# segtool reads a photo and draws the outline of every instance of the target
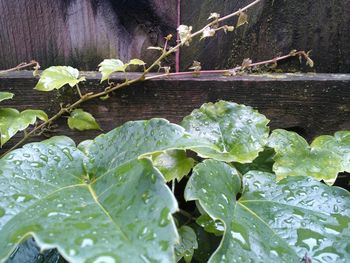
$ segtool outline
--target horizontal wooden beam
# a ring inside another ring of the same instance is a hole
[[[350,74],[266,74],[264,75],[254,75],[229,77],[213,75],[208,75],[197,77],[189,76],[155,79],[127,87],[113,93],[110,99],[103,101],[96,99],[85,103],[82,108],[94,115],[105,132],[110,130],[130,120],[148,119],[155,117],[166,118],[172,122],[179,123],[183,117],[206,102],[214,102],[220,100],[226,100],[252,106],[271,119],[270,128],[284,128],[296,131],[310,140],[317,135],[326,134],[331,134],[338,130],[350,130]],[[60,103],[68,103],[77,98],[77,94],[69,87],[65,88],[60,91],[46,92],[40,92],[33,90],[37,80],[30,71],[20,71],[0,75],[0,90],[16,93],[14,99],[2,102],[1,107],[14,107],[20,110],[29,108],[45,110],[49,115],[54,114],[59,108]],[[100,131],[75,132],[68,129],[66,123],[66,118],[60,118],[52,135],[67,135],[73,138],[78,142],[95,137]],[[106,83],[99,84],[100,74],[96,72],[83,72],[82,75],[86,76],[87,80],[82,87],[83,92],[104,90]],[[122,81],[125,76],[117,74],[111,79],[115,82]],[[127,77],[131,79],[137,77],[139,73],[130,73]],[[11,146],[15,140],[5,145],[3,150]]]

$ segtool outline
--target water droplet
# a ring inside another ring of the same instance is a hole
[[[147,204],[149,202],[150,198],[150,192],[148,191],[144,192],[142,195],[142,199],[145,204]]]
[[[163,208],[160,215],[159,226],[163,227],[167,226],[170,222],[170,213],[169,215],[170,210],[168,208],[164,208],[164,210]]]
[[[22,164],[22,161],[18,160],[16,160],[15,159],[14,164],[18,166]]]
[[[116,262],[114,258],[110,256],[101,256],[97,257],[94,261],[93,259],[93,263],[114,263]]]
[[[62,152],[67,156],[70,161],[73,161],[74,158],[73,157],[71,154],[69,149],[68,148],[64,148],[63,150],[62,148]]]
[[[84,238],[80,246],[82,248],[90,246],[93,246],[94,245],[94,241],[93,240],[89,238],[85,238],[85,240]]]
[[[38,157],[45,162],[49,161],[48,160],[48,156],[42,154]]]
[[[39,168],[44,166],[42,163],[38,162],[31,162],[30,165],[32,167]]]
[[[69,252],[70,257],[71,256],[75,256],[76,255],[76,251],[74,249],[70,249]]]

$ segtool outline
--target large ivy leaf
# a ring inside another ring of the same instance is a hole
[[[98,124],[93,116],[89,113],[81,109],[76,109],[71,112],[67,122],[70,129],[75,129],[80,131],[89,130],[101,130],[100,126]]]
[[[330,185],[334,183],[339,172],[343,171],[342,162],[342,158],[337,154],[329,149],[317,146],[318,147],[309,146],[305,139],[300,136],[296,133],[279,129],[273,131],[269,139],[269,146],[275,149],[276,155],[274,156],[275,164],[273,165],[273,169],[279,179],[285,178],[287,176],[298,176],[302,175],[315,177],[319,180],[323,180]]]
[[[187,157],[186,152],[182,150],[172,150],[164,152],[155,154],[152,157],[153,165],[159,169],[164,176],[165,180],[168,182],[175,179],[179,181],[185,176],[189,174],[191,170],[194,165],[194,159]]]
[[[124,64],[121,60],[117,59],[104,59],[99,65],[99,71],[100,71],[102,75],[101,82],[108,79],[113,72],[125,72],[127,65]]]
[[[201,138],[211,146],[203,148],[198,148],[194,149],[201,157],[208,158],[208,157],[223,161],[232,162],[248,163],[252,161],[257,157],[259,152],[263,150],[264,145],[266,144],[269,132],[267,125],[269,121],[265,117],[250,107],[233,103],[222,101],[215,103],[209,103],[205,104],[199,109],[194,110],[189,116],[185,117],[181,124],[187,131],[196,137]]]
[[[311,147],[315,149],[326,149],[336,153],[342,158],[342,164],[343,168],[342,171],[350,172],[350,131],[338,131],[340,132],[336,132],[334,136],[325,135],[317,137],[313,142],[312,141]]]
[[[25,110],[21,112],[15,109],[11,108],[0,108],[0,122],[1,146],[3,146],[8,140],[14,136],[17,132],[25,130],[29,125],[34,125],[38,117],[40,120],[47,121],[48,117],[46,113],[40,110]]]
[[[175,249],[176,255],[176,259],[177,263],[181,259],[183,258],[186,263],[187,263],[191,262],[194,252],[198,247],[197,237],[196,234],[192,228],[188,226],[185,225],[181,227],[178,230],[180,237],[180,243],[176,245]]]
[[[77,84],[82,81],[85,81],[85,77],[80,77],[79,79],[79,71],[76,69],[72,67],[68,66],[51,66],[43,71],[37,84],[34,89],[41,91],[51,91],[55,89],[59,89],[63,87],[63,86],[67,84],[72,87],[73,87]]]
[[[177,208],[176,200],[166,185],[162,176],[146,157],[160,151],[187,147],[191,141],[190,135],[185,132],[183,128],[161,119],[155,119],[148,121],[130,122],[81,146],[82,151],[76,148],[71,140],[62,137],[51,139],[47,142],[30,144],[13,152],[0,160],[0,192],[2,197],[0,201],[0,261],[8,257],[16,244],[32,235],[42,249],[56,248],[68,260],[72,262],[153,262],[170,262],[175,260],[174,247],[178,237],[175,225],[171,216]]]
[[[309,177],[301,176],[289,177],[277,183],[273,174],[256,171],[249,172],[243,178],[243,192],[241,188],[241,180],[236,170],[227,164],[212,160],[208,160],[196,166],[185,190],[185,196],[187,200],[199,200],[200,204],[213,219],[222,221],[225,226],[225,232],[219,247],[211,257],[209,262],[299,262],[306,254],[315,262],[346,262],[350,257],[350,194],[345,190],[340,188],[327,186]],[[241,192],[242,196],[237,200],[236,196]]]
[[[12,99],[14,95],[13,93],[7,92],[0,92],[0,102],[5,100]]]

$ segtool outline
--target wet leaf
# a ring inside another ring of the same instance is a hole
[[[288,177],[277,183],[273,174],[255,171],[248,172],[243,178],[243,182],[235,169],[227,164],[213,160],[207,160],[193,168],[194,172],[186,186],[185,195],[186,200],[199,200],[201,205],[212,219],[222,221],[225,226],[225,233],[219,246],[208,262],[258,262],[262,259],[266,262],[299,262],[306,254],[315,262],[345,262],[350,256],[350,195],[346,190],[336,187],[327,186],[309,177],[302,176]],[[236,197],[241,192],[241,196],[237,201]]]
[[[121,60],[117,59],[107,59],[103,60],[99,65],[99,71],[100,71],[102,75],[101,82],[105,81],[105,80],[109,79],[110,75],[115,72],[125,72],[127,65],[124,64]]]
[[[248,16],[245,12],[241,12],[238,19],[236,27],[237,28],[245,24],[248,24]]]
[[[207,213],[204,214],[197,218],[196,223],[202,227],[204,228],[204,230],[217,236],[222,236],[225,230],[224,225],[220,220],[213,220]]]
[[[214,104],[210,103],[204,104],[201,108],[193,111],[189,116],[185,117],[181,124],[186,130],[196,138],[200,138],[208,143],[209,147],[203,148],[194,148],[193,151],[197,152],[201,157],[208,158],[213,158],[219,160],[230,162],[234,161],[242,163],[248,163],[254,160],[262,150],[267,141],[269,130],[267,126],[269,121],[261,114],[249,107],[224,101],[220,101]]]
[[[98,124],[93,116],[89,113],[81,109],[76,109],[71,112],[69,119],[68,117],[68,124],[69,128],[73,130],[74,129],[81,131],[88,130],[101,130],[100,126]]]
[[[323,180],[330,185],[334,183],[339,172],[343,171],[342,160],[339,155],[326,148],[320,147],[309,146],[305,139],[300,136],[296,133],[278,129],[273,131],[269,139],[269,146],[275,150],[276,154],[274,157],[275,163],[273,169],[279,180],[288,176],[311,176],[319,180]]]
[[[29,125],[34,125],[38,119],[43,121],[47,121],[48,117],[46,113],[40,110],[32,110],[30,109],[19,112],[18,110],[11,108],[0,108],[0,125],[1,143],[1,147],[17,133],[17,132],[22,131],[29,127]]]
[[[0,102],[5,100],[12,99],[14,96],[14,94],[9,92],[0,92]]]
[[[312,141],[311,147],[315,149],[324,149],[329,150],[337,154],[341,157],[342,161],[342,168],[341,172],[346,171],[346,172],[350,172],[350,131],[339,131],[334,134],[334,136],[330,136],[326,135],[317,137],[313,142]]]
[[[180,238],[180,243],[176,245],[175,249],[176,257],[176,262],[180,261],[180,259],[184,258],[184,261],[187,263],[191,262],[194,252],[198,247],[197,238],[196,234],[192,228],[188,226],[183,226],[178,229],[178,231]]]
[[[267,147],[263,150],[265,151],[260,152],[258,156],[252,163],[242,164],[238,163],[234,163],[234,166],[238,169],[240,173],[244,174],[250,171],[254,170],[273,173],[273,166],[275,162],[274,162],[273,158],[276,152],[272,149]]]
[[[55,89],[59,89],[63,87],[63,86],[67,84],[71,87],[73,87],[80,82],[85,81],[85,80],[84,76],[79,78],[79,71],[76,69],[72,67],[68,66],[53,66],[48,68],[43,71],[37,84],[34,89],[41,91],[51,91]]]
[[[0,189],[2,196],[0,203],[0,259],[2,260],[9,256],[18,243],[32,234],[41,248],[58,248],[59,252],[70,262],[94,261],[127,262],[158,261],[171,262],[175,258],[174,249],[177,238],[176,229],[171,215],[177,208],[176,200],[166,185],[162,176],[147,158],[156,152],[187,147],[191,139],[183,128],[161,119],[154,119],[149,121],[130,122],[79,147],[82,151],[75,147],[70,139],[63,137],[51,139],[47,142],[29,144],[10,153],[0,160]]]
[[[152,156],[152,161],[154,166],[160,170],[164,177],[167,182],[177,179],[179,181],[185,176],[189,174],[190,171],[194,165],[194,160],[186,156],[186,152],[182,150],[170,150],[172,151],[167,151],[163,153],[159,153]]]

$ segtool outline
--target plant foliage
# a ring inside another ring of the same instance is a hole
[[[334,181],[333,164],[337,165],[337,173],[349,167],[349,132],[339,132],[332,136],[317,137],[310,146],[297,134],[276,129],[269,138],[268,120],[261,114],[249,107],[228,102],[221,102],[205,104],[185,118],[180,127],[163,119],[129,122],[120,127],[77,146],[67,137],[54,137],[43,142],[29,144],[8,154],[0,160],[0,262],[4,262],[22,241],[34,237],[41,250],[56,248],[63,257],[70,262],[174,262],[178,261],[241,262],[298,262],[306,257],[316,262],[345,262],[350,256],[350,195],[346,190],[318,182],[330,178]],[[190,151],[197,153],[205,161],[198,160],[187,183],[184,195],[187,201],[196,200],[197,210],[180,213],[176,197],[168,187],[166,181],[180,180],[189,173],[195,161],[186,155]],[[324,173],[315,173],[312,168],[307,168],[306,158],[311,166],[316,165]],[[324,159],[326,148],[334,163]],[[287,174],[279,173],[282,168],[291,172]],[[331,177],[319,176],[332,171]]]

